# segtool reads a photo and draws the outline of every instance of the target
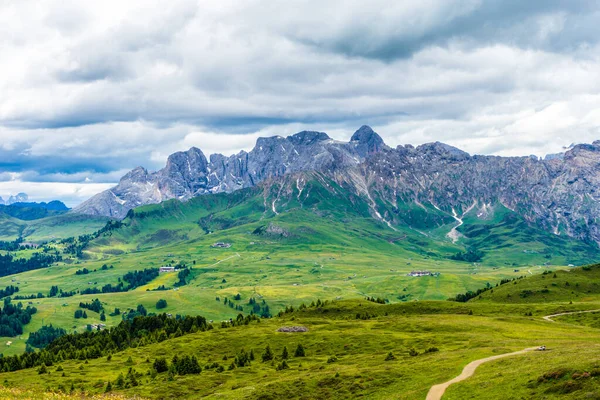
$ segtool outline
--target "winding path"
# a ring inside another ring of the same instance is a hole
[[[444,383],[432,386],[427,395],[426,400],[441,400],[447,388],[454,383],[462,381],[472,376],[477,368],[483,363],[491,361],[510,356],[522,354],[535,350],[538,347],[534,347],[518,351],[489,357],[473,361],[465,366],[460,375]]]
[[[432,386],[427,395],[426,400],[441,400],[447,388],[453,384],[464,380],[472,376],[477,368],[483,363],[510,356],[522,354],[537,349],[537,347],[529,348],[519,351],[498,355],[476,360],[466,365],[460,375],[444,383]],[[568,312],[560,313],[544,316],[542,318],[547,321],[552,322],[556,322],[552,318],[566,315],[588,313],[600,312],[600,308],[599,309],[591,310]]]
[[[595,310],[589,310],[581,311],[567,312],[550,315],[542,317],[544,320],[552,322],[557,322],[552,319],[552,318],[560,316],[575,314],[589,313],[600,312],[600,308]]]

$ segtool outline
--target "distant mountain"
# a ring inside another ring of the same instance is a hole
[[[15,196],[11,195],[5,202],[1,196],[0,199],[0,205],[11,205],[15,203],[26,202],[28,201],[28,195],[25,193],[19,193]]]
[[[325,171],[334,171],[354,168],[364,161],[366,157],[386,147],[380,136],[367,126],[363,126],[353,136],[349,143],[335,141],[323,132],[304,131],[285,138],[278,136],[258,139],[255,148],[249,152],[244,151],[229,157],[214,153],[207,159],[201,150],[195,147],[185,152],[174,153],[168,158],[166,167],[152,174],[142,167],[138,167],[125,175],[117,186],[93,197],[74,209],[74,212],[123,218],[129,210],[140,205],[157,203],[173,198],[187,200],[195,196],[212,193],[227,192],[254,186],[266,178],[283,175],[287,173],[310,170]]]
[[[62,214],[66,213],[69,209],[64,203],[56,200],[47,203],[45,202],[38,203],[34,202],[15,202],[5,205],[0,205],[0,213],[22,220],[34,220],[44,218],[50,216]],[[27,197],[22,195],[21,199]]]
[[[536,157],[506,157],[471,155],[449,145],[437,142],[414,147],[410,145],[389,148],[369,126],[362,126],[347,143],[333,140],[326,133],[305,131],[286,137],[259,138],[253,150],[228,157],[215,153],[207,159],[200,149],[195,148],[170,155],[165,168],[153,173],[139,167],[125,175],[117,186],[93,197],[73,210],[80,213],[123,218],[130,209],[141,205],[158,203],[170,199],[188,200],[196,196],[236,190],[255,186],[262,181],[303,171],[318,171],[367,201],[372,217],[386,223],[391,228],[408,225],[417,229],[421,219],[432,219],[441,225],[453,220],[461,225],[463,216],[472,211],[483,220],[498,206],[511,210],[527,221],[557,235],[562,234],[588,241],[600,243],[600,142],[576,145],[561,156],[541,160]],[[410,210],[421,209],[418,219]],[[451,233],[455,240],[461,232],[455,231]],[[272,205],[264,204],[277,209],[276,198]]]

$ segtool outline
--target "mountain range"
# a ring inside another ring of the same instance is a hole
[[[573,146],[563,153],[542,159],[533,156],[511,157],[472,155],[454,147],[438,142],[416,146],[408,145],[391,148],[369,126],[363,126],[352,135],[349,142],[336,141],[323,132],[304,131],[287,137],[278,136],[258,139],[255,147],[249,152],[243,151],[229,157],[216,153],[207,157],[198,147],[172,154],[163,169],[152,173],[139,166],[121,178],[118,185],[93,197],[75,208],[74,212],[122,219],[135,207],[175,199],[185,201],[197,196],[224,192],[229,193],[239,189],[257,186],[270,187],[264,183],[301,172],[315,171],[368,202],[370,216],[394,229],[400,225],[418,229],[423,219],[440,226],[454,221],[460,226],[464,215],[472,213],[483,220],[499,207],[511,210],[530,223],[550,232],[596,243],[600,242],[600,227],[599,223],[600,141]],[[277,212],[278,196],[265,196],[265,208]],[[302,192],[303,179],[300,173],[294,183],[299,197]],[[461,234],[454,230],[450,235],[455,239]]]
[[[0,205],[11,205],[15,203],[18,203],[27,202],[29,198],[27,194],[22,192],[15,195],[10,195],[8,199],[8,200],[5,201],[1,196],[0,199]]]

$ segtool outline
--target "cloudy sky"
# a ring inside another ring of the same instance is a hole
[[[541,155],[560,151],[564,145],[600,139],[600,0],[427,0],[401,1],[309,0],[271,1],[251,0],[159,1],[0,0],[0,197],[25,191],[35,200],[61,199],[72,206],[115,183],[126,171],[138,165],[159,170],[170,153],[197,145],[206,152],[232,153],[251,147],[258,136],[291,134],[303,129],[326,131],[336,139],[347,139],[361,124],[369,124],[391,145],[443,141],[472,153],[507,155]]]

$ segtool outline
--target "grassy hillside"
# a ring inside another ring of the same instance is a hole
[[[105,217],[100,217],[81,215],[69,213],[51,216],[44,218],[32,220],[23,220],[11,217],[5,214],[0,213],[0,240],[13,240],[19,237],[24,237],[27,241],[38,242],[43,242],[59,238],[63,238],[80,235],[93,232],[103,227],[109,219]]]
[[[600,330],[545,321],[536,315],[526,318],[527,305],[461,304],[446,302],[425,302],[389,305],[379,305],[365,301],[342,301],[286,314],[282,317],[232,328],[217,328],[113,354],[110,360],[106,358],[60,362],[48,368],[49,373],[40,374],[34,369],[1,374],[6,386],[30,390],[70,391],[72,385],[77,392],[102,393],[109,380],[115,392],[129,396],[136,395],[159,399],[181,398],[268,399],[284,398],[299,399],[355,398],[386,399],[391,397],[405,399],[423,399],[430,386],[448,380],[457,375],[465,364],[472,360],[543,344],[550,349],[546,352],[536,352],[483,365],[475,378],[451,387],[446,398],[482,398],[505,399],[508,392],[515,398],[548,399],[580,399],[584,394],[600,395],[592,375],[574,381],[573,374],[597,373],[600,350],[594,345],[600,338]],[[214,366],[197,375],[177,375],[170,377],[168,373],[152,373],[153,362],[158,356],[170,359],[174,356],[195,355],[203,367],[216,363],[226,369],[220,373]],[[131,368],[141,374],[137,380],[140,386],[118,389],[114,385],[120,373],[126,375]],[[241,350],[255,353],[255,360],[248,366],[228,369]],[[281,326],[305,326],[308,333],[277,333]],[[287,369],[277,371],[284,345],[290,353]],[[562,305],[538,305],[538,313],[553,313],[562,309]],[[268,343],[275,355],[274,361],[262,362],[260,357]],[[299,343],[306,349],[306,357],[292,356]],[[394,359],[386,361],[390,352]]]
[[[596,264],[579,268],[547,269],[541,274],[527,276],[526,278],[505,284],[483,293],[473,301],[508,303],[527,303],[558,302],[584,302],[600,300],[600,264]]]

